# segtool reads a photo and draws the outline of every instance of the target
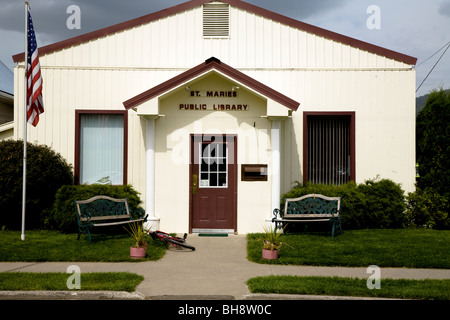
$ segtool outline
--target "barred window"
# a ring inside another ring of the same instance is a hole
[[[332,184],[341,185],[353,180],[351,164],[352,163],[351,132],[351,116],[345,116],[315,115],[307,117],[307,142],[306,151],[307,181],[317,184]]]

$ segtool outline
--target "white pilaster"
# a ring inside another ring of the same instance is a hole
[[[272,172],[272,202],[271,211],[269,216],[266,222],[270,222],[273,217],[273,211],[275,208],[279,208],[281,193],[281,158],[280,154],[281,144],[281,120],[272,120],[271,139],[272,163],[271,174]]]
[[[155,123],[156,119],[152,118],[151,119],[147,118],[146,121],[146,187],[145,200],[146,206],[145,210],[148,215],[146,227],[152,229],[150,230],[155,230],[159,229],[159,221],[160,219],[156,217],[155,208]]]

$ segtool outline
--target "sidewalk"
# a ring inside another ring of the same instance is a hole
[[[197,248],[194,252],[181,250],[170,247],[162,260],[134,263],[80,263],[64,262],[32,263],[0,263],[0,272],[66,272],[68,266],[74,264],[80,267],[81,272],[130,272],[139,274],[144,276],[144,280],[137,288],[135,293],[75,292],[53,293],[15,293],[17,298],[21,298],[51,299],[148,299],[158,300],[167,299],[198,300],[219,299],[223,300],[234,299],[278,299],[278,295],[254,295],[249,293],[246,283],[247,279],[258,276],[278,275],[321,276],[331,276],[354,277],[366,279],[371,275],[366,273],[366,268],[324,267],[268,265],[249,262],[246,257],[246,235],[231,235],[227,237],[200,237],[196,235],[189,235],[187,242]],[[450,279],[450,270],[390,268],[381,268],[381,278],[406,279]],[[296,296],[283,296],[283,298],[294,299],[317,299],[320,297]],[[14,299],[12,293],[0,292],[0,299]],[[326,299],[349,299],[344,297],[322,297]]]

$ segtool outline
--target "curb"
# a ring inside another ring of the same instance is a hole
[[[390,298],[370,297],[345,296],[341,296],[309,295],[305,295],[283,294],[250,294],[245,296],[244,296],[242,300],[283,300],[281,301],[290,300],[317,300],[321,301],[338,300],[359,300],[363,301],[382,300],[405,300],[403,299]]]
[[[328,301],[333,300],[359,300],[363,301],[382,300],[403,300],[405,299],[386,298],[382,298],[343,296],[307,295],[281,294],[248,294],[239,299],[235,297],[227,295],[173,295],[153,296],[147,297],[137,292],[111,291],[0,291],[0,300],[160,300],[199,300],[203,301],[208,300],[240,300],[244,301],[261,300],[283,301],[306,300]]]
[[[144,300],[145,298],[143,295],[137,292],[111,291],[0,291],[0,300]]]

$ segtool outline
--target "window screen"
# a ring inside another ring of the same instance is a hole
[[[124,180],[124,115],[114,114],[84,114],[80,116],[80,184],[84,183],[88,184],[99,183],[117,185],[122,185]]]

